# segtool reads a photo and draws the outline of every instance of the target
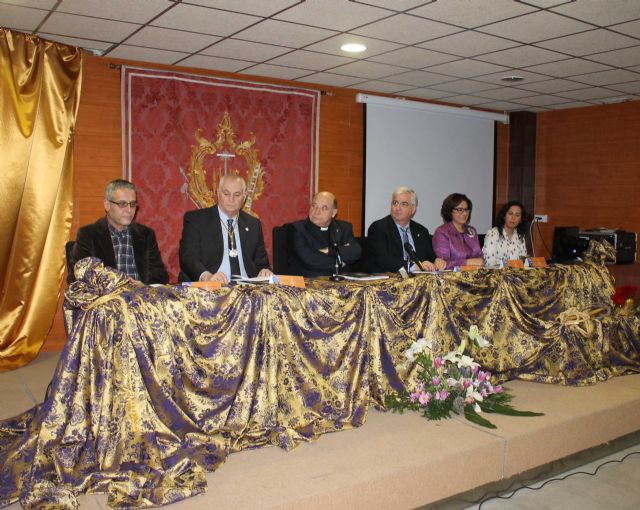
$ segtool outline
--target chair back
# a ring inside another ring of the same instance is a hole
[[[362,251],[359,259],[351,265],[351,272],[367,273],[371,273],[370,268],[368,262],[368,256],[367,249],[368,249],[366,236],[361,236],[359,237],[355,237],[355,239],[361,247]]]
[[[292,237],[293,227],[291,223],[285,223],[284,225],[273,227],[272,234],[272,252],[273,270],[275,274],[279,274],[288,275],[293,274],[290,261],[293,254]]]
[[[73,253],[73,248],[76,241],[70,240],[65,245],[65,250],[67,273],[67,280],[69,284],[75,280],[74,272]]]

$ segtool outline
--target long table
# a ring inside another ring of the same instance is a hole
[[[527,270],[506,269],[418,276],[407,280],[392,278],[378,282],[338,282],[310,279],[306,289],[273,285],[226,288],[211,292],[180,286],[141,286],[95,259],[85,259],[76,266],[77,281],[67,289],[64,305],[68,339],[52,382],[50,395],[43,404],[0,424],[0,505],[19,500],[27,508],[70,508],[79,492],[107,492],[109,505],[115,508],[138,508],[162,505],[200,493],[206,488],[205,472],[217,469],[231,452],[272,444],[288,450],[325,433],[363,425],[371,405],[384,409],[384,395],[412,383],[416,370],[405,366],[405,350],[418,338],[432,338],[435,352],[445,353],[456,347],[473,323],[492,344],[490,348],[472,350],[471,354],[499,380],[520,379],[575,385],[589,384],[640,368],[640,317],[622,315],[611,307],[612,279],[604,266],[592,263]]]

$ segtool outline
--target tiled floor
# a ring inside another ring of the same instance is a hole
[[[577,474],[560,481],[551,481],[538,490],[520,489],[510,499],[491,499],[479,505],[458,505],[470,509],[494,510],[509,509],[534,509],[538,510],[553,509],[578,509],[583,510],[608,509],[640,509],[640,444],[636,444],[623,450],[566,472],[552,476],[553,479],[561,478],[568,473],[582,471],[593,474],[598,466],[609,460],[619,460],[627,456],[622,462],[609,463],[601,467],[595,475]],[[43,399],[47,385],[51,378],[57,362],[58,354],[42,353],[36,360],[22,369],[0,374],[0,418],[10,417],[32,406]],[[172,510],[192,510],[218,507],[214,491],[209,491],[204,495],[173,505]],[[79,497],[80,510],[107,510],[106,496],[97,495]],[[545,480],[531,484],[534,488],[540,488]],[[18,503],[7,507],[12,510],[20,508]],[[509,496],[510,492],[506,491],[500,495]]]
[[[522,488],[514,493],[513,490],[500,493],[500,498],[487,499],[483,503],[470,506],[466,510],[523,510],[527,509],[545,510],[550,509],[575,510],[598,510],[602,509],[621,510],[640,509],[640,443],[630,447],[597,460],[533,483],[526,483],[532,489]]]

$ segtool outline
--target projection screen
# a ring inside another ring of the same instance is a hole
[[[440,209],[443,199],[452,192],[465,193],[474,202],[471,223],[482,235],[491,227],[494,208],[494,121],[508,122],[506,115],[404,100],[358,94],[357,101],[365,103],[365,128],[364,233],[372,222],[389,214],[392,190],[399,186],[409,186],[417,192],[419,199],[418,209],[414,219],[428,228],[431,233],[441,224]]]

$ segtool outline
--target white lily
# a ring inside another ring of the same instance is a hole
[[[423,352],[427,349],[431,349],[432,342],[423,338],[421,338],[412,343],[412,345],[405,352],[405,356],[409,363],[414,361],[416,355]]]
[[[480,335],[478,325],[472,325],[467,333],[467,335],[479,348],[483,348],[487,347],[492,344],[482,336]]]
[[[447,361],[449,362],[457,365],[458,362],[460,358],[460,354],[456,351],[451,351],[441,358],[443,359],[442,360],[446,362]]]
[[[476,388],[472,385],[467,388],[466,392],[466,396],[467,398],[471,397],[477,402],[482,402],[484,399],[482,395],[477,391],[476,392]]]
[[[460,367],[467,367],[472,368],[475,366],[480,368],[480,364],[474,361],[472,357],[465,355],[461,355],[456,361],[457,366]]]

